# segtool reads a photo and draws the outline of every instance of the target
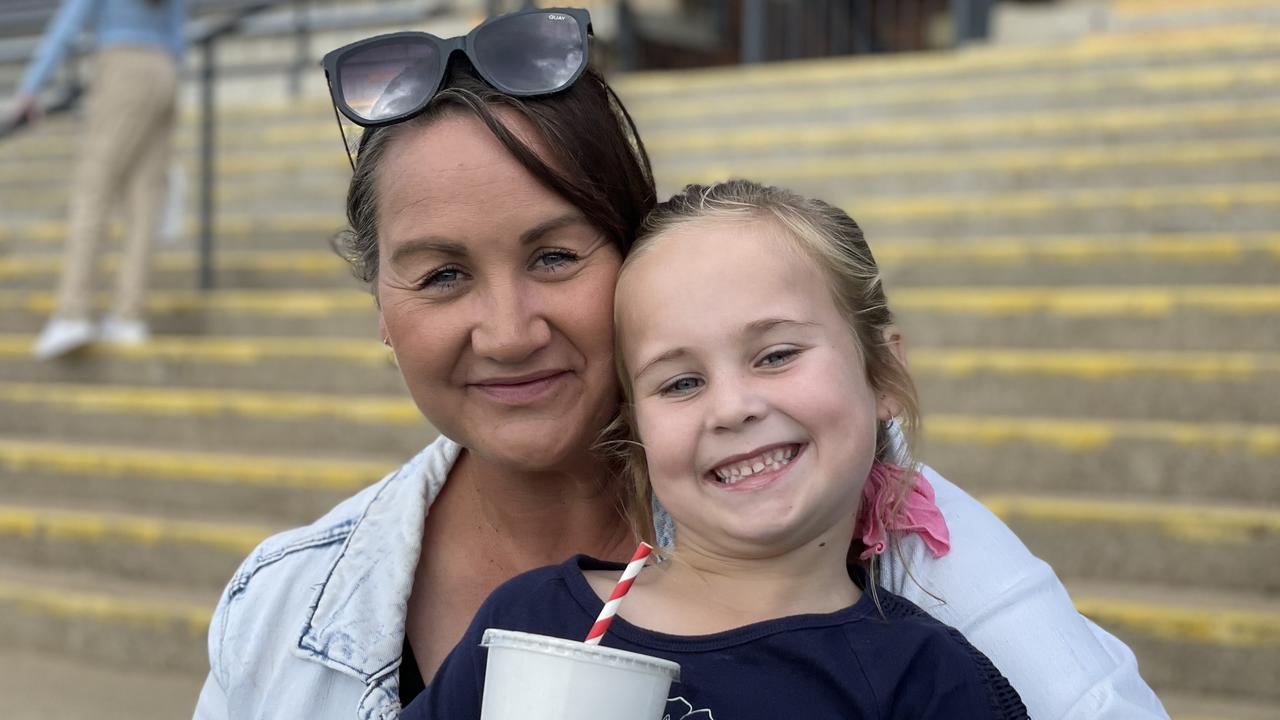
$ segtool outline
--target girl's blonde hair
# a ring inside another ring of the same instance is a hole
[[[689,223],[716,219],[773,223],[822,273],[834,299],[858,345],[869,385],[878,393],[892,397],[900,409],[898,423],[901,433],[894,432],[890,422],[879,423],[874,461],[898,468],[886,517],[879,518],[882,527],[893,527],[913,483],[915,468],[910,449],[921,425],[917,392],[908,370],[891,348],[884,334],[894,322],[884,291],[880,271],[857,223],[845,212],[822,201],[803,197],[793,192],[747,180],[732,180],[710,185],[690,184],[670,199],[657,205],[644,220],[621,272],[664,234]],[[637,535],[652,544],[654,539],[651,489],[644,450],[636,429],[632,388],[620,352],[615,358],[624,398],[619,414],[605,431],[602,445],[621,468],[626,486],[622,505]],[[855,538],[849,556],[854,559],[862,552],[861,541]]]

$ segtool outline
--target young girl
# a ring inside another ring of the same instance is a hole
[[[824,203],[744,180],[689,187],[650,214],[619,276],[616,294],[617,364],[627,402],[619,420],[632,489],[624,504],[640,532],[654,542],[650,503],[656,499],[669,515],[677,544],[664,548],[667,560],[641,573],[603,644],[679,662],[682,679],[672,686],[668,718],[1022,718],[1027,711],[1004,677],[958,633],[874,584],[876,556],[900,532],[920,532],[936,555],[947,552],[947,534],[927,483],[911,465],[908,440],[891,429],[894,418],[913,429],[918,406],[873,257],[853,219]],[[403,718],[478,719],[486,666],[479,636],[490,626],[582,640],[601,610],[621,568],[580,555],[564,564],[520,575],[491,594],[427,691],[406,709]]]

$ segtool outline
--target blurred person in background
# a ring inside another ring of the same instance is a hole
[[[143,312],[150,254],[162,217],[175,116],[180,61],[185,51],[186,0],[63,0],[22,80],[15,101],[17,115],[32,123],[41,116],[38,94],[84,28],[93,28],[96,49],[81,148],[71,188],[68,230],[55,310],[32,348],[39,360],[61,356],[94,341],[116,344],[142,343],[150,336]],[[96,327],[92,318],[93,280],[97,252],[112,210],[123,199],[128,227],[111,311]]]

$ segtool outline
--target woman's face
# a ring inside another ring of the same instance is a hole
[[[410,392],[421,412],[437,429],[482,459],[522,470],[556,470],[581,461],[598,431],[616,411],[617,387],[612,368],[612,298],[621,260],[619,250],[571,204],[536,181],[475,116],[460,114],[443,118],[391,141],[378,175],[380,252],[377,288],[382,329],[390,342]],[[537,150],[530,128],[513,115],[502,116],[513,130]]]

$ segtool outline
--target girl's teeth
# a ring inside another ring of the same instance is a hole
[[[715,470],[715,475],[722,483],[733,484],[743,478],[751,476],[768,468],[772,469],[784,466],[795,456],[796,450],[792,447],[780,448],[763,455],[758,459],[743,462],[728,468],[722,468]]]

